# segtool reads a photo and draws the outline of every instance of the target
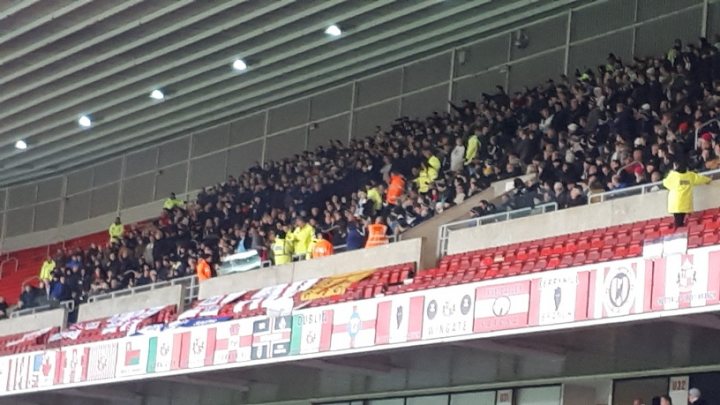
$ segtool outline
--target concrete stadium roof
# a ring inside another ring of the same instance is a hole
[[[248,114],[259,109],[336,85],[425,55],[560,12],[580,3],[574,0],[349,0],[247,0],[194,1],[190,0],[18,0],[0,2],[0,185],[14,184],[66,170]],[[87,113],[95,120],[91,129],[80,128],[77,119]],[[333,38],[323,32],[332,23],[344,30],[342,36]],[[230,65],[239,57],[249,64],[245,72],[236,72]],[[162,89],[168,97],[161,103],[148,96],[155,89]],[[29,144],[28,150],[17,150],[14,145],[21,138]]]

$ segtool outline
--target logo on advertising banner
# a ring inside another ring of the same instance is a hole
[[[425,318],[423,321],[423,339],[430,339],[461,335],[471,333],[473,328],[474,304],[475,291],[472,287],[464,286],[460,286],[434,290],[428,290],[425,295]]]
[[[376,337],[376,344],[399,343],[410,341],[419,340],[422,335],[422,329],[424,300],[424,296],[406,296],[398,295],[389,300],[381,301],[378,305],[378,311]]]
[[[646,276],[646,264],[645,259],[638,258],[598,264],[591,273],[591,286],[589,306],[589,313],[592,318],[598,319],[642,313],[650,302],[646,300],[646,291],[650,289],[651,276]]]
[[[292,338],[290,348],[290,354],[302,354],[323,352],[330,350],[330,345],[332,333],[333,317],[333,311],[325,309],[314,309],[298,311],[293,315]]]
[[[241,362],[250,360],[252,341],[252,332],[253,322],[245,319],[218,324],[216,328],[216,337],[214,359],[213,364],[223,364]]]
[[[522,327],[528,325],[530,298],[530,281],[522,281],[524,282],[509,283],[478,287],[476,291],[474,332],[484,332]]]
[[[720,251],[715,248],[703,248],[690,251],[686,254],[677,254],[655,261],[652,297],[652,310],[665,310],[687,308],[715,304],[720,302],[720,276],[717,271],[710,271],[720,266]]]
[[[359,305],[354,303],[337,306],[334,310],[333,317],[333,323],[331,343],[331,350],[338,350],[370,346],[374,345],[375,339],[377,315],[377,305],[375,301],[366,301]]]
[[[87,372],[87,367],[89,356],[89,347],[75,346],[65,348],[61,350],[61,360],[59,363],[58,368],[62,367],[62,377],[61,382],[65,384],[81,382],[86,380]]]
[[[118,347],[118,341],[91,346],[90,350],[87,368],[87,381],[93,381],[113,378],[115,375]]]
[[[251,352],[251,359],[254,360],[277,357],[287,356],[289,353],[291,336],[292,316],[282,316],[278,317],[264,317],[253,322],[253,336]]]
[[[127,338],[125,342],[120,344],[119,348],[118,359],[116,367],[116,376],[119,377],[144,374],[147,370],[149,353],[148,352],[150,338],[146,336],[135,337]]]
[[[570,270],[557,272],[532,281],[533,287],[533,292],[530,317],[533,324],[546,325],[569,322],[585,319],[587,315],[588,271],[574,271]]]
[[[152,373],[161,372],[179,369],[182,355],[183,343],[183,336],[188,335],[189,332],[176,333],[164,332],[150,338],[149,343],[147,366],[148,373]]]

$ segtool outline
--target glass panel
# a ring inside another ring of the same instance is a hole
[[[489,391],[487,392],[479,392],[467,393],[453,394],[451,397],[450,405],[495,405],[495,391]]]

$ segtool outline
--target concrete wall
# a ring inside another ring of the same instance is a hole
[[[367,269],[383,267],[410,262],[419,263],[423,245],[422,239],[417,238],[368,249],[364,249],[341,253],[327,257],[266,268],[258,270],[224,276],[205,281],[200,284],[199,299],[245,290],[250,290],[278,284],[329,276]]]
[[[19,333],[33,331],[49,327],[65,327],[67,316],[67,312],[64,307],[19,317],[0,320],[0,336],[4,336]]]
[[[448,254],[452,254],[550,237],[662,217],[668,215],[666,209],[667,191],[660,191],[653,193],[623,198],[524,218],[455,231],[450,234],[448,246]],[[695,199],[695,210],[701,210],[717,207],[720,203],[720,182],[714,182],[711,186],[696,188]]]
[[[78,315],[78,321],[84,321],[102,318],[117,314],[155,307],[171,305],[175,305],[181,310],[184,297],[184,287],[180,285],[175,285],[148,291],[116,297],[109,299],[80,305]]]

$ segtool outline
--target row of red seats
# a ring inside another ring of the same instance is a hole
[[[653,240],[676,233],[686,233],[688,237],[688,247],[693,248],[717,244],[720,238],[718,234],[720,229],[720,207],[691,214],[686,228],[674,229],[671,218],[661,218],[526,242],[450,255],[442,258],[437,268],[420,272],[414,279],[412,284],[389,288],[387,293],[392,294],[518,275],[642,256],[644,241]]]

